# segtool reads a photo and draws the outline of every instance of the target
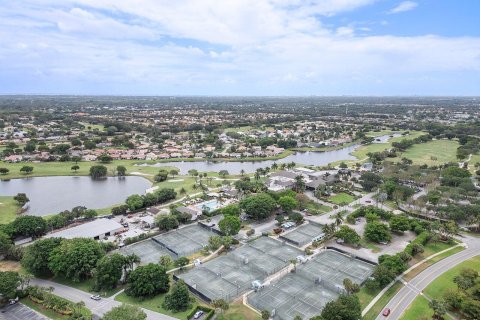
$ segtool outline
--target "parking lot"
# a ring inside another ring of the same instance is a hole
[[[49,319],[41,315],[35,311],[24,305],[20,303],[3,308],[0,314],[0,319],[11,320],[47,320]]]

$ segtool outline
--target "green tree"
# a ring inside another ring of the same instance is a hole
[[[171,291],[165,296],[164,304],[163,305],[165,309],[170,310],[174,312],[178,312],[187,310],[190,305],[190,297],[189,290],[187,286],[183,280],[178,280],[172,287]]]
[[[80,166],[78,165],[73,165],[71,168],[72,171],[75,171],[75,174],[80,168]]]
[[[439,301],[434,299],[429,302],[429,307],[434,310],[433,311],[434,315],[433,314],[433,319],[443,319],[443,317],[446,313],[447,312],[445,304],[443,301]]]
[[[189,264],[189,259],[186,257],[182,257],[178,258],[175,262],[175,267],[179,268],[183,268],[185,266]]]
[[[340,295],[337,300],[331,301],[326,304],[321,313],[321,317],[325,320],[356,320],[361,319],[361,306],[358,297],[355,295]]]
[[[391,240],[391,235],[388,227],[386,224],[376,221],[372,221],[374,222],[367,223],[365,227],[364,236],[367,240],[378,243],[383,242],[387,242]]]
[[[169,255],[162,255],[159,260],[159,264],[166,268],[168,268],[173,262],[173,260],[171,256]]]
[[[218,300],[213,300],[211,301],[211,305],[216,309],[214,310],[219,310],[219,312],[223,314],[223,312],[229,309],[229,305],[228,302],[223,299],[216,299]]]
[[[12,240],[10,238],[7,234],[2,231],[0,231],[0,255],[4,255],[7,254],[7,253],[13,244]]]
[[[179,225],[179,223],[175,216],[171,215],[157,215],[155,218],[155,222],[159,229],[165,231],[171,230],[177,228]]]
[[[345,243],[356,244],[360,243],[361,238],[356,231],[349,227],[345,225],[341,225],[338,231],[335,232],[335,236],[340,239],[343,239]]]
[[[123,271],[123,267],[125,263],[125,257],[118,253],[114,253],[110,255],[105,256],[98,260],[96,267],[95,277],[97,290],[107,290],[115,288],[121,279]]]
[[[103,178],[107,176],[107,167],[106,167],[102,165],[95,165],[90,167],[89,173],[92,178],[97,179]]]
[[[343,285],[348,295],[356,293],[360,291],[360,286],[359,284],[354,282],[350,279],[349,278],[345,278],[343,281]]]
[[[231,204],[226,206],[221,209],[221,213],[225,216],[240,216],[241,212],[240,208],[238,204]]]
[[[450,310],[457,310],[461,308],[463,302],[465,297],[464,296],[458,289],[449,288],[444,292],[443,296],[444,300]]]
[[[126,171],[127,171],[126,167],[122,165],[120,165],[116,167],[117,175],[120,176],[124,176],[126,175]]]
[[[26,203],[30,201],[26,194],[24,193],[17,193],[13,198],[20,206],[24,206]]]
[[[164,170],[160,170],[157,175],[154,176],[154,181],[157,182],[162,182],[167,180],[168,176],[168,172]]]
[[[7,168],[2,168],[4,167],[0,168],[0,174],[4,175],[8,174],[10,170]]]
[[[10,271],[6,271],[4,272],[0,272],[0,294],[3,298],[12,299],[16,297],[16,292],[21,283],[19,274],[16,272]]]
[[[241,227],[241,222],[239,217],[230,215],[229,216],[225,216],[225,218],[220,221],[218,225],[223,234],[228,235],[237,235]]]
[[[250,196],[244,199],[240,202],[240,206],[246,213],[249,216],[255,220],[260,220],[268,218],[272,215],[273,211],[276,207],[276,204],[273,198],[269,195],[265,193],[261,193],[259,194]]]
[[[125,201],[127,206],[130,211],[134,211],[140,209],[144,207],[144,201],[142,197],[142,196],[136,194],[129,196]]]
[[[45,234],[47,228],[47,224],[45,220],[41,217],[35,216],[31,216],[25,215],[27,216],[20,216],[15,219],[11,224],[13,230],[15,235],[19,235],[27,237],[37,237]]]
[[[270,317],[270,312],[268,310],[265,310],[261,311],[261,316],[262,320],[268,320]]]
[[[29,166],[22,166],[22,169],[21,167],[20,172],[24,173],[25,174],[29,174],[33,172],[34,168],[35,167]]]
[[[112,161],[113,160],[112,155],[111,157],[108,153],[104,153],[99,156],[98,156],[97,160],[98,160],[103,163],[108,163]]]
[[[298,201],[294,198],[289,196],[283,196],[279,198],[278,202],[280,206],[285,212],[290,213],[291,213],[293,209],[295,209],[299,205]]]
[[[410,223],[409,219],[405,216],[401,215],[395,215],[390,219],[389,223],[390,229],[395,232],[402,232],[406,231],[410,229]]]
[[[229,172],[226,170],[220,170],[219,172],[219,176],[223,178],[224,178],[229,175]]]
[[[40,239],[25,248],[21,263],[24,268],[35,275],[45,275],[50,274],[49,263],[49,259],[51,252],[61,244],[62,240],[61,238],[47,238],[43,239]]]
[[[92,239],[84,238],[75,238],[73,239],[63,240],[60,245],[52,250],[49,260],[49,268],[55,275],[59,276],[59,275],[76,282],[83,280],[91,276],[94,268],[96,267],[97,261],[106,254],[99,243]]]
[[[218,249],[222,244],[222,239],[220,236],[214,235],[215,236],[210,236],[208,240],[210,250],[214,251]]]
[[[125,290],[126,294],[130,296],[144,298],[156,295],[156,294],[168,292],[170,286],[169,281],[169,277],[166,273],[166,269],[164,267],[157,264],[150,263],[144,266],[138,266],[135,270],[131,271],[128,277],[127,286]]]
[[[103,316],[102,320],[145,320],[147,317],[146,313],[138,307],[131,305],[123,304],[113,308],[109,311]]]
[[[366,172],[361,175],[360,179],[360,183],[362,186],[364,190],[369,192],[373,190],[378,187],[381,183],[382,182],[381,177],[375,174],[370,172]]]

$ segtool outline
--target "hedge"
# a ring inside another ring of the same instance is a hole
[[[214,309],[209,308],[204,306],[198,306],[195,308],[187,315],[186,320],[192,319],[196,312],[200,310],[205,312],[206,314],[205,320],[208,320],[212,318],[214,314]]]

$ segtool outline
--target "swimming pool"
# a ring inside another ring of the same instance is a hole
[[[209,210],[207,211],[212,211],[216,210],[222,206],[222,205],[218,200],[214,199],[215,200],[206,201],[195,205],[196,208],[202,211],[205,209]]]

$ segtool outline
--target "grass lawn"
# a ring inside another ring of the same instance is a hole
[[[453,278],[459,274],[462,268],[470,268],[480,272],[480,256],[476,256],[452,268],[438,277],[426,287],[423,291],[425,295],[432,299],[443,299],[443,293],[449,288],[455,288],[456,286],[453,282]],[[430,317],[434,314],[428,305],[428,301],[422,296],[417,296],[417,297],[406,311],[402,317],[402,319],[418,319],[422,317]]]
[[[24,298],[20,300],[21,303],[29,307],[34,310],[50,319],[55,320],[59,320],[68,319],[71,318],[67,315],[62,315],[50,309],[46,309],[41,305],[35,303],[28,298]]]
[[[415,255],[410,262],[410,265],[413,265],[426,258],[434,254],[449,248],[453,246],[457,245],[457,243],[434,242],[430,241],[424,247],[424,252],[420,254]]]
[[[366,155],[371,152],[379,152],[387,150],[391,148],[391,142],[398,142],[404,139],[413,139],[426,133],[418,131],[411,131],[408,135],[397,137],[391,138],[385,143],[374,143],[367,145],[360,146],[351,154],[359,159],[357,160],[364,160],[369,157]],[[370,136],[373,136],[374,131]],[[384,134],[374,135],[379,136]],[[388,131],[386,134],[390,134]]]
[[[374,305],[370,310],[363,318],[365,320],[371,320],[375,319],[392,297],[394,297],[397,292],[403,287],[402,283],[397,281],[392,287],[388,289],[385,293]],[[368,301],[370,302],[374,297],[374,296]],[[419,319],[417,318],[408,318],[411,319]]]
[[[339,193],[335,195],[328,197],[327,200],[335,204],[350,203],[354,201],[355,199],[355,197],[345,193]]]
[[[401,154],[401,156],[392,159],[392,161],[400,161],[400,158],[404,157],[412,160],[414,164],[439,165],[448,162],[456,162],[456,151],[459,144],[457,141],[449,140],[435,140],[430,142],[414,145]]]
[[[439,255],[434,257],[418,266],[403,277],[404,281],[409,281],[424,270],[435,263],[449,256],[462,251],[466,248],[460,246],[452,249]]]
[[[146,163],[150,161],[126,160],[116,160],[106,164],[98,162],[86,162],[84,161],[78,162],[79,169],[76,173],[70,169],[76,163],[72,162],[40,162],[36,163],[32,162],[8,163],[2,162],[0,166],[9,169],[9,173],[0,177],[2,179],[7,179],[42,176],[85,176],[89,174],[90,167],[94,165],[103,165],[107,167],[109,173],[119,165],[125,166],[127,170],[127,174],[134,172],[142,173],[144,177],[152,181],[153,181],[153,176],[161,169],[165,169],[169,171],[176,168],[167,166],[163,167],[139,166],[135,166],[135,164]],[[34,169],[32,173],[27,176],[19,171],[24,165],[32,166]]]
[[[13,198],[12,196],[0,196],[0,224],[6,224],[12,221],[16,218],[16,214],[20,207],[17,203]]]
[[[84,131],[94,130],[97,129],[101,132],[104,131],[104,127],[103,125],[93,124],[85,122],[81,122],[79,123],[85,126],[85,130]],[[89,126],[90,128],[90,129],[88,128]]]
[[[475,163],[480,163],[480,155],[476,154],[478,155],[472,155],[472,157],[469,163],[469,170],[470,170],[473,175],[477,169],[474,167]]]
[[[326,213],[332,211],[333,209],[332,207],[320,204],[314,201],[308,201],[308,202],[304,204],[304,207],[309,210],[312,214],[316,211],[320,212],[320,214]]]
[[[418,296],[409,307],[403,314],[400,319],[405,320],[416,319],[420,319],[424,318],[427,319],[432,319],[433,313],[432,309],[429,307],[428,300],[426,299],[422,296]],[[444,318],[448,318],[450,317],[446,317]]]
[[[149,299],[142,300],[132,297],[128,296],[123,292],[115,297],[115,300],[124,303],[135,305],[157,312],[171,316],[180,319],[186,319],[187,315],[191,312],[192,309],[196,308],[199,303],[196,299],[192,304],[191,308],[186,311],[175,313],[172,312],[163,308],[162,305],[164,301],[166,294],[161,294]]]
[[[222,315],[217,316],[217,320],[260,320],[261,316],[260,315],[241,303],[242,302],[235,302],[231,304],[228,310]]]

